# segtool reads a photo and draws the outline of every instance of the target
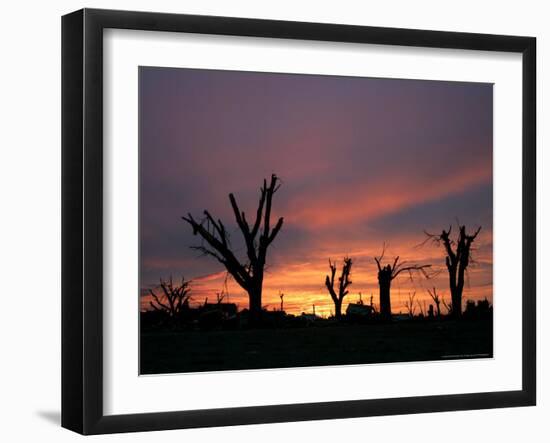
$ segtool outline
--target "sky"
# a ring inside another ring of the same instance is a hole
[[[341,267],[345,255],[353,259],[350,292],[343,303],[371,300],[378,306],[377,268],[374,259],[385,248],[385,261],[392,263],[395,255],[412,263],[432,265],[431,279],[403,274],[392,283],[392,312],[404,312],[409,293],[416,292],[417,312],[431,303],[426,289],[434,287],[450,303],[443,249],[427,239],[424,232],[437,233],[454,225],[452,234],[457,234],[457,223],[465,224],[470,232],[483,227],[474,244],[475,263],[470,265],[464,299],[492,299],[492,243],[493,219],[492,156],[493,84],[167,68],[139,67],[140,226],[140,282],[143,310],[148,307],[148,289],[158,290],[159,278],[191,279],[192,304],[216,300],[216,293],[226,290],[226,301],[237,303],[240,310],[249,306],[245,292],[229,277],[220,263],[190,248],[202,243],[182,217],[190,213],[200,220],[205,209],[225,223],[237,255],[244,260],[244,246],[227,195],[232,192],[251,220],[256,211],[262,182],[275,172],[283,184],[274,196],[272,221],[284,216],[284,225],[268,251],[262,303],[270,310],[280,307],[279,292],[284,293],[284,311],[296,314],[304,312],[328,316],[335,310],[324,284],[329,258]]]

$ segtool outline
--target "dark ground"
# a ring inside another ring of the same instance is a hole
[[[377,363],[492,357],[493,350],[492,321],[457,322],[453,321],[435,322],[396,322],[389,324],[351,325],[278,329],[218,331],[150,332],[141,334],[141,374],[172,373],[230,370]]]

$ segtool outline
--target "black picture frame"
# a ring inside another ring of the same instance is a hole
[[[526,37],[400,29],[312,23],[157,13],[83,9],[64,16],[62,20],[62,426],[83,434],[94,434],[296,421],[524,406],[536,405],[536,398],[536,88],[536,38]],[[117,415],[103,415],[102,275],[103,263],[103,87],[103,30],[108,28],[310,40],[509,52],[522,54],[523,75],[522,120],[523,185],[522,282],[522,390],[510,391],[313,403]]]

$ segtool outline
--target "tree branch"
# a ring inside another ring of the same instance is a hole
[[[272,231],[268,239],[268,245],[272,243],[280,230],[283,224],[283,222],[284,220],[282,216],[278,221],[275,227]]]
[[[425,269],[432,267],[429,263],[428,265],[414,265],[401,268],[399,268],[396,272],[392,274],[392,279],[396,278],[399,274],[405,271],[421,271]],[[422,274],[426,276],[426,272],[422,272],[424,273]]]

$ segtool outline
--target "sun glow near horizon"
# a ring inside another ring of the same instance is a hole
[[[288,263],[274,263],[266,272],[264,279],[262,304],[266,310],[279,310],[281,305],[280,294],[284,294],[283,305],[284,311],[290,314],[313,313],[322,317],[328,317],[334,314],[334,305],[324,284],[324,280],[329,271],[328,264],[329,257],[338,266],[337,277],[341,269],[341,264],[345,255],[353,259],[352,274],[352,284],[342,306],[344,311],[348,304],[361,301],[365,304],[373,303],[377,311],[379,307],[379,289],[377,277],[377,268],[373,257],[381,250],[373,247],[349,253],[336,252],[325,257],[309,257],[305,260]],[[399,256],[408,263],[431,264],[430,278],[426,279],[421,273],[403,274],[393,282],[391,292],[392,314],[406,313],[405,302],[410,294],[415,293],[415,307],[417,314],[422,309],[427,310],[430,304],[434,304],[427,290],[435,287],[444,301],[450,305],[450,293],[448,285],[448,274],[444,262],[443,250],[432,245],[426,245],[420,248],[416,245],[412,245]],[[248,307],[248,294],[220,267],[220,271],[209,274],[193,277],[182,274],[191,281],[191,307],[201,306],[206,300],[211,303],[215,303],[217,294],[224,293],[224,302],[235,303],[240,311]],[[492,247],[490,243],[491,233],[485,233],[480,238],[475,255],[475,264],[469,268],[462,301],[488,299],[492,304]],[[148,310],[151,298],[144,288],[141,300],[141,310]],[[385,253],[387,261],[393,261],[394,256],[391,250]],[[152,284],[150,288],[160,295],[157,284]],[[209,260],[209,257],[198,257],[197,260]]]

